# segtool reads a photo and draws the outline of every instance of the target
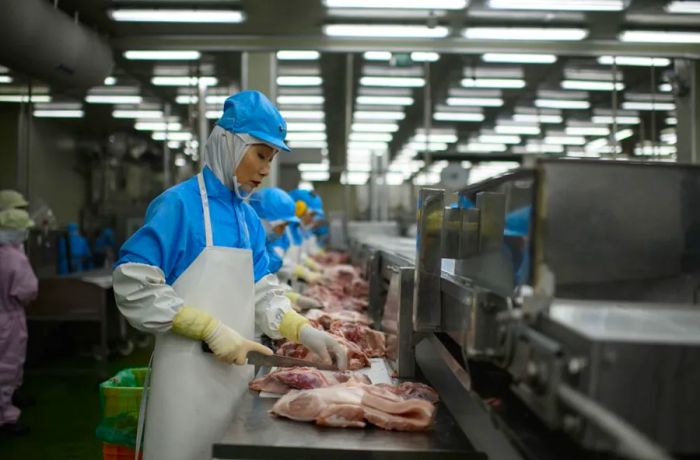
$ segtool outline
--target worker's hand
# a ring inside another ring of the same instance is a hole
[[[319,309],[324,308],[323,304],[317,300],[311,297],[300,295],[295,303],[303,310],[314,309]]]
[[[305,281],[310,284],[318,284],[323,282],[326,278],[322,274],[313,272],[308,272],[305,277]]]
[[[306,257],[304,261],[304,265],[313,272],[320,273],[323,271],[323,268],[315,261],[309,257]]]
[[[309,325],[304,325],[299,334],[301,344],[305,346],[320,357],[324,363],[330,364],[334,362],[341,371],[347,368],[347,353],[345,349],[332,335],[320,330],[316,329]]]
[[[234,330],[220,322],[218,327],[208,336],[204,339],[217,358],[227,363],[241,365],[246,364],[248,351],[255,351],[265,355],[272,355],[273,351],[267,347],[254,341],[246,339],[239,334]]]

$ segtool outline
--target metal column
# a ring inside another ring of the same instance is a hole
[[[277,86],[276,88],[277,66],[276,56],[274,52],[244,52],[242,55],[242,68],[241,72],[242,76],[241,86],[243,90],[257,90],[265,94],[276,106]],[[279,168],[279,160],[275,159],[271,165],[269,179],[265,180],[267,186],[277,186],[279,182],[278,180]]]
[[[676,94],[677,132],[677,158],[679,163],[700,163],[700,60],[694,60],[676,59],[675,64],[675,70],[678,80],[674,93]]]

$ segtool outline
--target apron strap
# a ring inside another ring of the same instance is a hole
[[[211,247],[213,244],[213,238],[211,224],[209,204],[203,173],[199,173],[197,176],[203,210],[204,225],[206,242],[206,247]]]

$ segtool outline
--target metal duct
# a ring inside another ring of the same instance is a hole
[[[22,0],[20,1],[0,1],[0,63],[20,72],[47,82],[65,85],[71,87],[88,87],[98,85],[111,73],[113,62],[112,52],[107,42],[92,31],[76,22],[65,13],[43,0]]]

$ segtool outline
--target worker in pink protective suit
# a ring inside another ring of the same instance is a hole
[[[38,281],[21,246],[26,239],[30,227],[34,224],[25,210],[18,209],[0,210],[0,439],[29,433],[29,428],[18,422],[20,410],[12,404],[12,396],[21,383],[26,352],[27,336],[26,318],[24,309],[27,304],[36,297],[38,289]]]

